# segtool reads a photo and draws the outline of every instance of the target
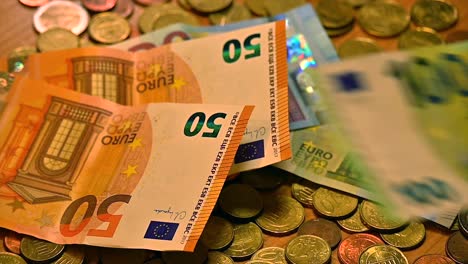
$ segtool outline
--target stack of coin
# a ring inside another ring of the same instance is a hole
[[[348,10],[348,14],[353,14],[349,10],[349,6],[360,7],[357,12],[356,19],[360,27],[370,36],[381,38],[387,38],[398,37],[398,48],[403,49],[418,48],[418,47],[438,45],[445,43],[444,39],[436,32],[448,29],[454,25],[458,19],[458,12],[456,7],[447,0],[417,0],[411,8],[411,10],[406,10],[399,1],[395,0],[366,1],[356,0],[343,0],[338,5],[338,0],[331,1],[321,0],[317,6],[317,11],[320,15],[321,21],[330,37],[338,36],[349,31],[353,28],[353,24],[335,30],[331,25],[326,14],[332,14],[337,17],[341,12],[338,10]],[[342,43],[338,48],[338,53],[341,58],[345,58],[354,57],[383,50],[371,38],[365,37],[356,37],[358,38],[349,39]],[[467,39],[462,34],[458,37],[454,37],[455,40],[462,39]],[[332,2],[337,4],[328,9],[324,7],[330,6]],[[411,20],[416,28],[412,27]]]
[[[328,35],[332,37],[342,35],[352,30],[354,23],[354,13],[353,6],[344,0],[320,0],[316,6],[316,11],[322,24],[326,31]]]

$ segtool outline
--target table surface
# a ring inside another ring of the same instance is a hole
[[[7,56],[14,48],[25,45],[34,46],[38,34],[34,31],[32,18],[36,8],[27,7],[21,4],[16,0],[5,0],[0,2],[0,12],[1,16],[0,21],[0,57]],[[422,255],[429,254],[440,254],[445,255],[445,245],[449,236],[452,232],[444,228],[432,223],[426,222],[426,238],[423,244],[416,249],[404,251],[408,259],[409,263],[413,263],[415,259]],[[448,30],[439,33],[445,38],[451,34],[459,34],[464,36],[468,36],[468,0],[451,0],[452,3],[457,6],[459,14],[459,19],[456,25]],[[339,45],[350,38],[359,37],[369,37],[376,41],[384,50],[393,50],[397,49],[397,43],[396,38],[376,38],[365,33],[359,26],[355,26],[352,31],[340,37],[332,38],[334,44]],[[263,247],[275,246],[284,247],[296,234],[280,237],[276,237],[264,234],[265,241]],[[132,36],[140,35],[137,26],[138,18],[142,11],[142,7],[137,5],[136,8],[130,19],[132,26]],[[397,0],[409,11],[415,0]],[[306,208],[306,219],[316,218],[317,217],[311,208]],[[284,184],[277,192],[289,195],[290,191],[288,186]],[[338,263],[336,248],[333,252],[331,263]],[[201,24],[209,24],[208,18],[199,16]],[[308,0],[315,6],[319,0]],[[346,238],[349,234],[342,231],[342,237]]]

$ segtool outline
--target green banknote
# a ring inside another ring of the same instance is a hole
[[[328,106],[329,122],[339,128],[334,139],[327,138],[331,144],[307,130],[295,131],[291,134],[294,155],[291,160],[280,163],[278,167],[288,170],[310,180],[381,202],[397,209],[401,213],[422,216],[446,226],[451,225],[461,205],[468,202],[468,78],[468,42],[404,52],[379,54],[324,66],[315,70],[306,69],[304,73],[314,80],[310,85],[320,93],[324,104]],[[304,144],[312,141],[315,146],[324,150],[327,146],[337,159],[327,167],[327,173],[315,173],[314,169],[320,161],[312,159],[304,160],[301,150]],[[344,175],[349,161],[352,169],[348,177],[330,177],[334,175]],[[350,147],[348,151],[337,147],[343,148]],[[322,132],[326,134],[332,134],[327,131]],[[348,153],[354,153],[350,158]]]

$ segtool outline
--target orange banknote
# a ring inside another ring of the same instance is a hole
[[[229,172],[249,118],[254,106],[242,106],[194,104],[154,103],[135,106],[123,106],[102,98],[55,87],[43,81],[17,77],[14,83],[0,121],[0,222],[0,226],[61,244],[86,244],[110,247],[143,248],[157,250],[179,250],[192,251],[199,238]]]
[[[136,53],[107,48],[88,48],[59,51],[33,55],[29,57],[24,71],[30,78],[43,80],[54,85],[107,99],[123,105],[137,105],[154,102],[201,103],[256,105],[235,158],[232,173],[263,167],[292,157],[289,137],[287,52],[284,20],[188,41],[175,43]]]

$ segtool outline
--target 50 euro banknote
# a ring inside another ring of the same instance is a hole
[[[189,40],[227,32],[243,28],[255,26],[273,21],[286,20],[286,40],[287,49],[288,77],[289,128],[293,130],[319,125],[323,109],[318,106],[319,99],[318,94],[304,85],[302,71],[307,68],[313,68],[326,63],[338,61],[338,57],[334,47],[323,27],[312,5],[306,4],[286,12],[270,17],[266,17],[218,26],[197,26],[185,24],[176,24],[150,32],[114,45],[117,48],[130,51],[140,51],[171,43]]]
[[[166,45],[136,53],[108,48],[87,48],[59,51],[33,55],[29,57],[24,72],[29,78],[43,80],[54,85],[105,98],[124,105],[138,105],[153,102],[200,103],[229,104],[245,104],[256,105],[234,161],[232,173],[263,167],[291,157],[288,121],[288,91],[285,29],[284,20],[194,40]]]
[[[383,203],[403,214],[421,216],[448,227],[452,224],[461,206],[468,202],[468,88],[468,42],[421,49],[411,51],[380,54],[328,65],[315,70],[305,70],[305,74],[315,81],[314,86],[319,92],[329,110],[330,122],[335,128],[326,127],[292,132],[293,156],[291,160],[281,162],[278,166],[308,179]]]
[[[20,78],[14,83],[7,106],[1,117],[0,146],[0,226],[61,244],[86,244],[111,247],[142,248],[157,250],[193,250],[211,212],[232,164],[249,118],[254,106],[243,106],[157,103],[135,106],[124,106],[99,98],[52,86],[42,81]]]

